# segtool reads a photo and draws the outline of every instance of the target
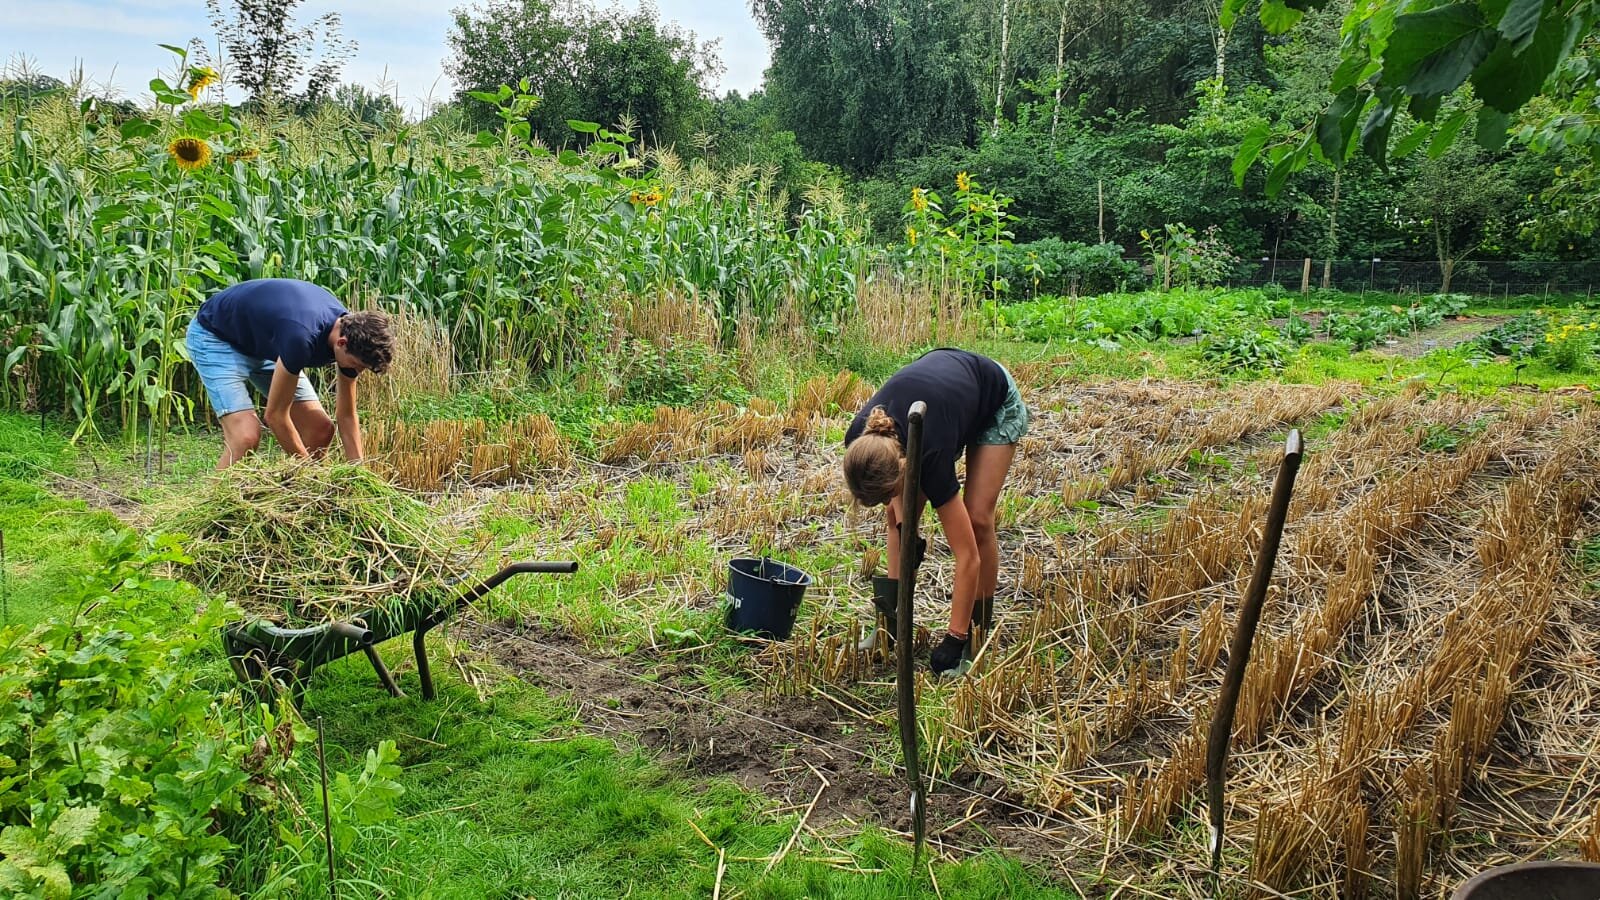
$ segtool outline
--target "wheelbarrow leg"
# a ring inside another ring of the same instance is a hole
[[[405,696],[389,671],[384,664],[375,647],[368,645],[362,648],[375,671],[383,687],[394,697],[401,697]]]
[[[435,690],[425,643],[428,628],[424,625],[418,627],[414,633],[413,643],[423,699],[431,701],[435,698]]]

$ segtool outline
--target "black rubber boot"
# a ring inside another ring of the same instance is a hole
[[[994,596],[981,596],[975,599],[972,618],[974,644],[979,645],[972,648],[975,652],[982,642],[986,642],[993,624]]]
[[[872,581],[874,595],[873,603],[882,615],[892,623],[896,621],[897,603],[899,588],[899,579],[885,576],[873,576]]]

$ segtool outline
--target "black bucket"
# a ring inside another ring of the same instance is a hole
[[[1485,871],[1459,887],[1452,896],[1452,900],[1593,900],[1600,897],[1600,864],[1581,862],[1553,861],[1534,861],[1503,866]]]
[[[766,558],[735,558],[729,562],[728,597],[726,624],[730,630],[749,633],[769,639],[786,640],[791,634],[805,590],[812,582],[812,576],[798,569]]]

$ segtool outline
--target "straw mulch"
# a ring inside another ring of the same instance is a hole
[[[205,589],[225,594],[249,613],[279,624],[305,626],[352,619],[371,609],[399,610],[463,572],[468,559],[460,534],[417,499],[395,487],[367,467],[355,464],[251,459],[235,465],[159,515],[161,527],[188,535],[187,548],[194,561],[187,573]]]

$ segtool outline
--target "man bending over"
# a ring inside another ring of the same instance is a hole
[[[283,450],[298,457],[321,456],[332,442],[336,422],[325,413],[305,369],[333,364],[337,367],[336,411],[338,432],[346,457],[354,462],[363,456],[356,406],[356,378],[363,370],[383,374],[392,360],[393,342],[388,315],[377,311],[350,312],[325,288],[303,281],[287,279],[260,279],[241,282],[216,293],[203,304],[187,328],[186,346],[221,424],[225,446],[216,468],[224,469],[255,449],[261,438],[261,423],[247,385],[252,384],[266,397],[264,420]]]

